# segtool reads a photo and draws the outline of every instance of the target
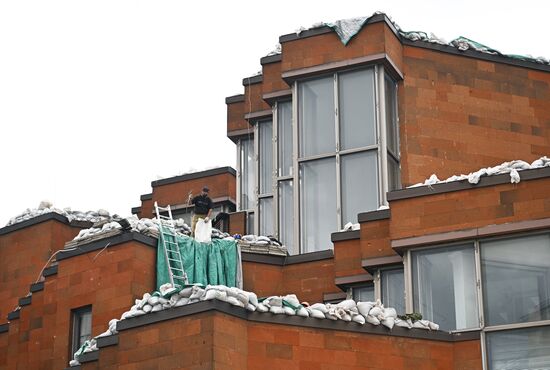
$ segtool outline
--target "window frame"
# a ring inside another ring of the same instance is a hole
[[[89,314],[90,318],[90,337],[91,339],[93,334],[92,331],[93,325],[92,321],[93,317],[92,310],[92,305],[88,305],[73,309],[72,308],[70,315],[71,315],[70,328],[70,343],[69,348],[70,354],[69,358],[73,358],[75,352],[79,349],[81,345],[79,345],[80,341],[81,334],[81,330],[80,326],[83,315]]]
[[[274,143],[275,143],[275,118],[272,111],[271,117],[263,118],[253,122],[254,127],[255,173],[255,203],[253,208],[254,218],[254,230],[257,235],[261,235],[261,226],[260,204],[261,200],[271,198],[272,202],[272,215],[271,215],[273,231],[272,235],[277,235],[275,216],[276,216],[274,203],[275,201],[274,179],[277,163],[275,157],[277,154]],[[260,125],[270,120],[272,129],[271,136],[271,150],[272,156],[271,160],[272,164],[271,181],[269,188],[270,192],[261,193],[261,179],[262,175],[260,165],[262,160],[261,155],[261,150],[260,146],[261,138]]]
[[[254,194],[255,202],[254,207],[249,207],[244,210],[242,206],[243,202],[242,196],[243,186],[243,170],[242,151],[243,141],[252,140],[252,146],[256,151],[256,136],[254,131],[254,134],[243,138],[239,138],[237,141],[237,180],[236,188],[237,204],[236,210],[242,212],[246,212],[246,218],[245,222],[246,226],[246,232],[249,234],[253,233],[258,229],[250,230],[250,226],[255,228],[256,218],[254,214],[257,202],[257,179],[256,181],[257,173],[257,153],[253,153],[255,171],[254,182]],[[252,225],[250,225],[250,217],[254,218]]]

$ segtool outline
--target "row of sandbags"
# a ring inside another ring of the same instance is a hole
[[[424,186],[430,186],[435,184],[446,183],[457,181],[468,180],[469,183],[473,184],[477,184],[482,176],[491,176],[503,174],[510,174],[511,183],[520,183],[520,177],[519,172],[525,170],[542,168],[546,167],[550,167],[550,158],[544,156],[530,163],[520,160],[514,160],[509,162],[505,162],[497,166],[484,168],[478,170],[467,175],[462,174],[460,175],[454,175],[444,180],[439,180],[437,176],[433,174],[422,183],[418,183],[408,187],[410,188]]]
[[[119,320],[123,320],[202,301],[217,299],[248,310],[281,315],[309,317],[318,319],[339,320],[361,324],[383,325],[391,330],[395,326],[404,327],[410,329],[414,328],[430,330],[439,330],[439,326],[427,320],[399,319],[395,308],[385,308],[379,300],[375,302],[356,302],[351,299],[345,300],[337,304],[316,303],[311,305],[299,301],[296,295],[275,296],[259,299],[255,293],[242,290],[235,287],[229,287],[221,285],[209,285],[205,287],[198,285],[188,286],[178,292],[170,283],[161,286],[160,291],[152,293],[145,293],[141,299],[136,299],[130,310],[123,313]],[[96,338],[117,334],[116,325],[118,320],[114,319],[109,322],[108,330],[96,337],[86,342],[84,346],[75,353],[75,358],[69,365],[74,366],[78,364],[78,355],[92,351],[97,349]]]
[[[46,214],[54,212],[64,216],[70,221],[84,221],[93,222],[93,223],[105,220],[110,220],[111,216],[108,211],[101,209],[94,211],[85,211],[87,212],[73,210],[70,208],[61,209],[54,207],[52,203],[48,201],[42,201],[37,208],[27,208],[25,211],[9,220],[6,226],[15,224]]]

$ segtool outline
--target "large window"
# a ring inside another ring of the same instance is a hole
[[[441,249],[430,249],[412,253],[412,263],[414,308],[415,312],[420,312],[424,318],[439,324],[441,329],[448,330],[474,328],[478,327],[478,312],[477,308],[474,251],[474,246],[472,244]]]
[[[256,169],[254,138],[239,139],[238,146],[238,166],[239,170],[238,191],[238,210],[247,212],[247,231],[252,234],[254,230],[254,210],[256,206]]]
[[[298,81],[293,86],[292,95],[275,102],[273,106],[273,120],[255,121],[255,146],[242,139],[240,147],[241,193],[240,209],[255,213],[256,230],[261,234],[274,234],[285,244],[291,254],[312,252],[332,248],[330,234],[341,229],[348,222],[357,223],[357,213],[373,210],[386,203],[386,191],[399,187],[399,153],[396,84],[384,71],[382,66],[338,72],[329,75]],[[249,162],[256,160],[256,166]]]
[[[550,233],[540,233],[531,235],[474,241],[467,244],[410,251],[406,258],[410,259],[413,298],[409,304],[426,318],[439,324],[442,330],[455,330],[474,329],[481,330],[485,345],[487,370],[516,369],[535,369],[550,368],[550,268]]]
[[[92,306],[87,306],[71,311],[71,354],[70,359],[72,356],[87,340],[91,339],[92,329]]]

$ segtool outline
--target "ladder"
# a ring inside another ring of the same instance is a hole
[[[156,217],[159,223],[159,236],[162,241],[163,250],[165,257],[169,274],[170,282],[174,288],[178,289],[188,284],[188,278],[186,273],[184,270],[183,260],[178,247],[174,222],[171,211],[170,204],[166,207],[159,207],[156,201],[154,204],[155,207]],[[168,216],[161,214],[161,212],[166,212]]]

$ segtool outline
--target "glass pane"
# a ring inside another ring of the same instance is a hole
[[[414,311],[422,314],[424,318],[439,324],[442,330],[448,330],[472,328],[478,327],[478,313],[476,295],[474,253],[473,245],[462,246],[419,251],[412,254],[413,274],[413,289]]]
[[[279,167],[278,172],[279,176],[289,176],[293,174],[293,165],[292,160],[293,148],[292,117],[292,102],[277,103],[278,109],[278,139],[279,161]]]
[[[247,234],[255,234],[254,219],[254,214],[253,212],[249,212],[248,214],[247,212]]]
[[[341,74],[339,76],[340,133],[341,149],[347,149],[367,146],[376,144],[376,138],[375,121],[376,117],[375,104],[374,70],[372,69],[358,71]]]
[[[274,214],[273,205],[273,197],[263,198],[259,199],[259,212],[260,222],[259,229],[260,227],[259,235],[270,236],[274,235],[274,231],[273,212]]]
[[[337,228],[336,203],[336,184],[335,157],[303,163],[300,166],[300,178],[301,184],[300,195],[301,227],[302,253],[328,249],[332,247],[330,236]]]
[[[495,325],[544,320],[550,319],[550,235],[546,234],[521,238],[507,239],[481,243],[481,260],[485,318],[488,325]]]
[[[334,97],[334,88],[333,77],[328,77],[305,82],[299,84],[299,131],[300,157],[306,157],[326,153],[335,153],[335,120]]]
[[[375,301],[375,297],[374,286],[373,284],[361,287],[352,288],[353,298],[356,302],[373,302]]]
[[[255,174],[254,151],[254,143],[252,139],[241,140],[241,155],[240,159],[241,161],[241,200],[240,209],[243,210],[254,208],[255,190]]]
[[[91,337],[91,333],[92,319],[91,312],[84,312],[80,314],[79,325],[79,347],[83,345],[85,341],[90,339]]]
[[[398,314],[405,313],[404,284],[404,269],[393,269],[391,270],[385,270],[381,271],[381,293],[382,303],[387,307],[391,307],[395,308]]]
[[[395,155],[399,156],[399,136],[397,124],[397,102],[396,85],[394,81],[390,78],[386,76],[385,81],[385,89],[386,125],[387,145],[388,149],[392,151]]]
[[[377,156],[376,151],[370,151],[346,155],[341,157],[341,163],[342,219],[342,226],[349,222],[357,223],[357,214],[361,212],[376,210],[378,206]]]
[[[400,166],[388,153],[388,183],[389,191],[396,190],[401,188],[400,175]]]
[[[186,224],[190,226],[191,226],[192,222],[191,223],[192,217],[192,211],[183,211],[183,212],[175,214],[173,216],[174,219],[183,219]]]
[[[258,123],[259,127],[259,152],[260,190],[260,194],[272,194],[272,183],[273,161],[273,143],[272,139],[273,131],[273,126],[272,121],[263,121]]]
[[[507,370],[550,369],[550,327],[544,327],[514,330],[499,332],[490,332],[486,334],[487,342],[487,355],[489,370]]]
[[[293,231],[294,225],[293,202],[293,184],[292,180],[279,182],[279,237],[281,242],[287,247],[288,253],[292,255],[298,253],[297,248],[292,248],[293,244]]]

